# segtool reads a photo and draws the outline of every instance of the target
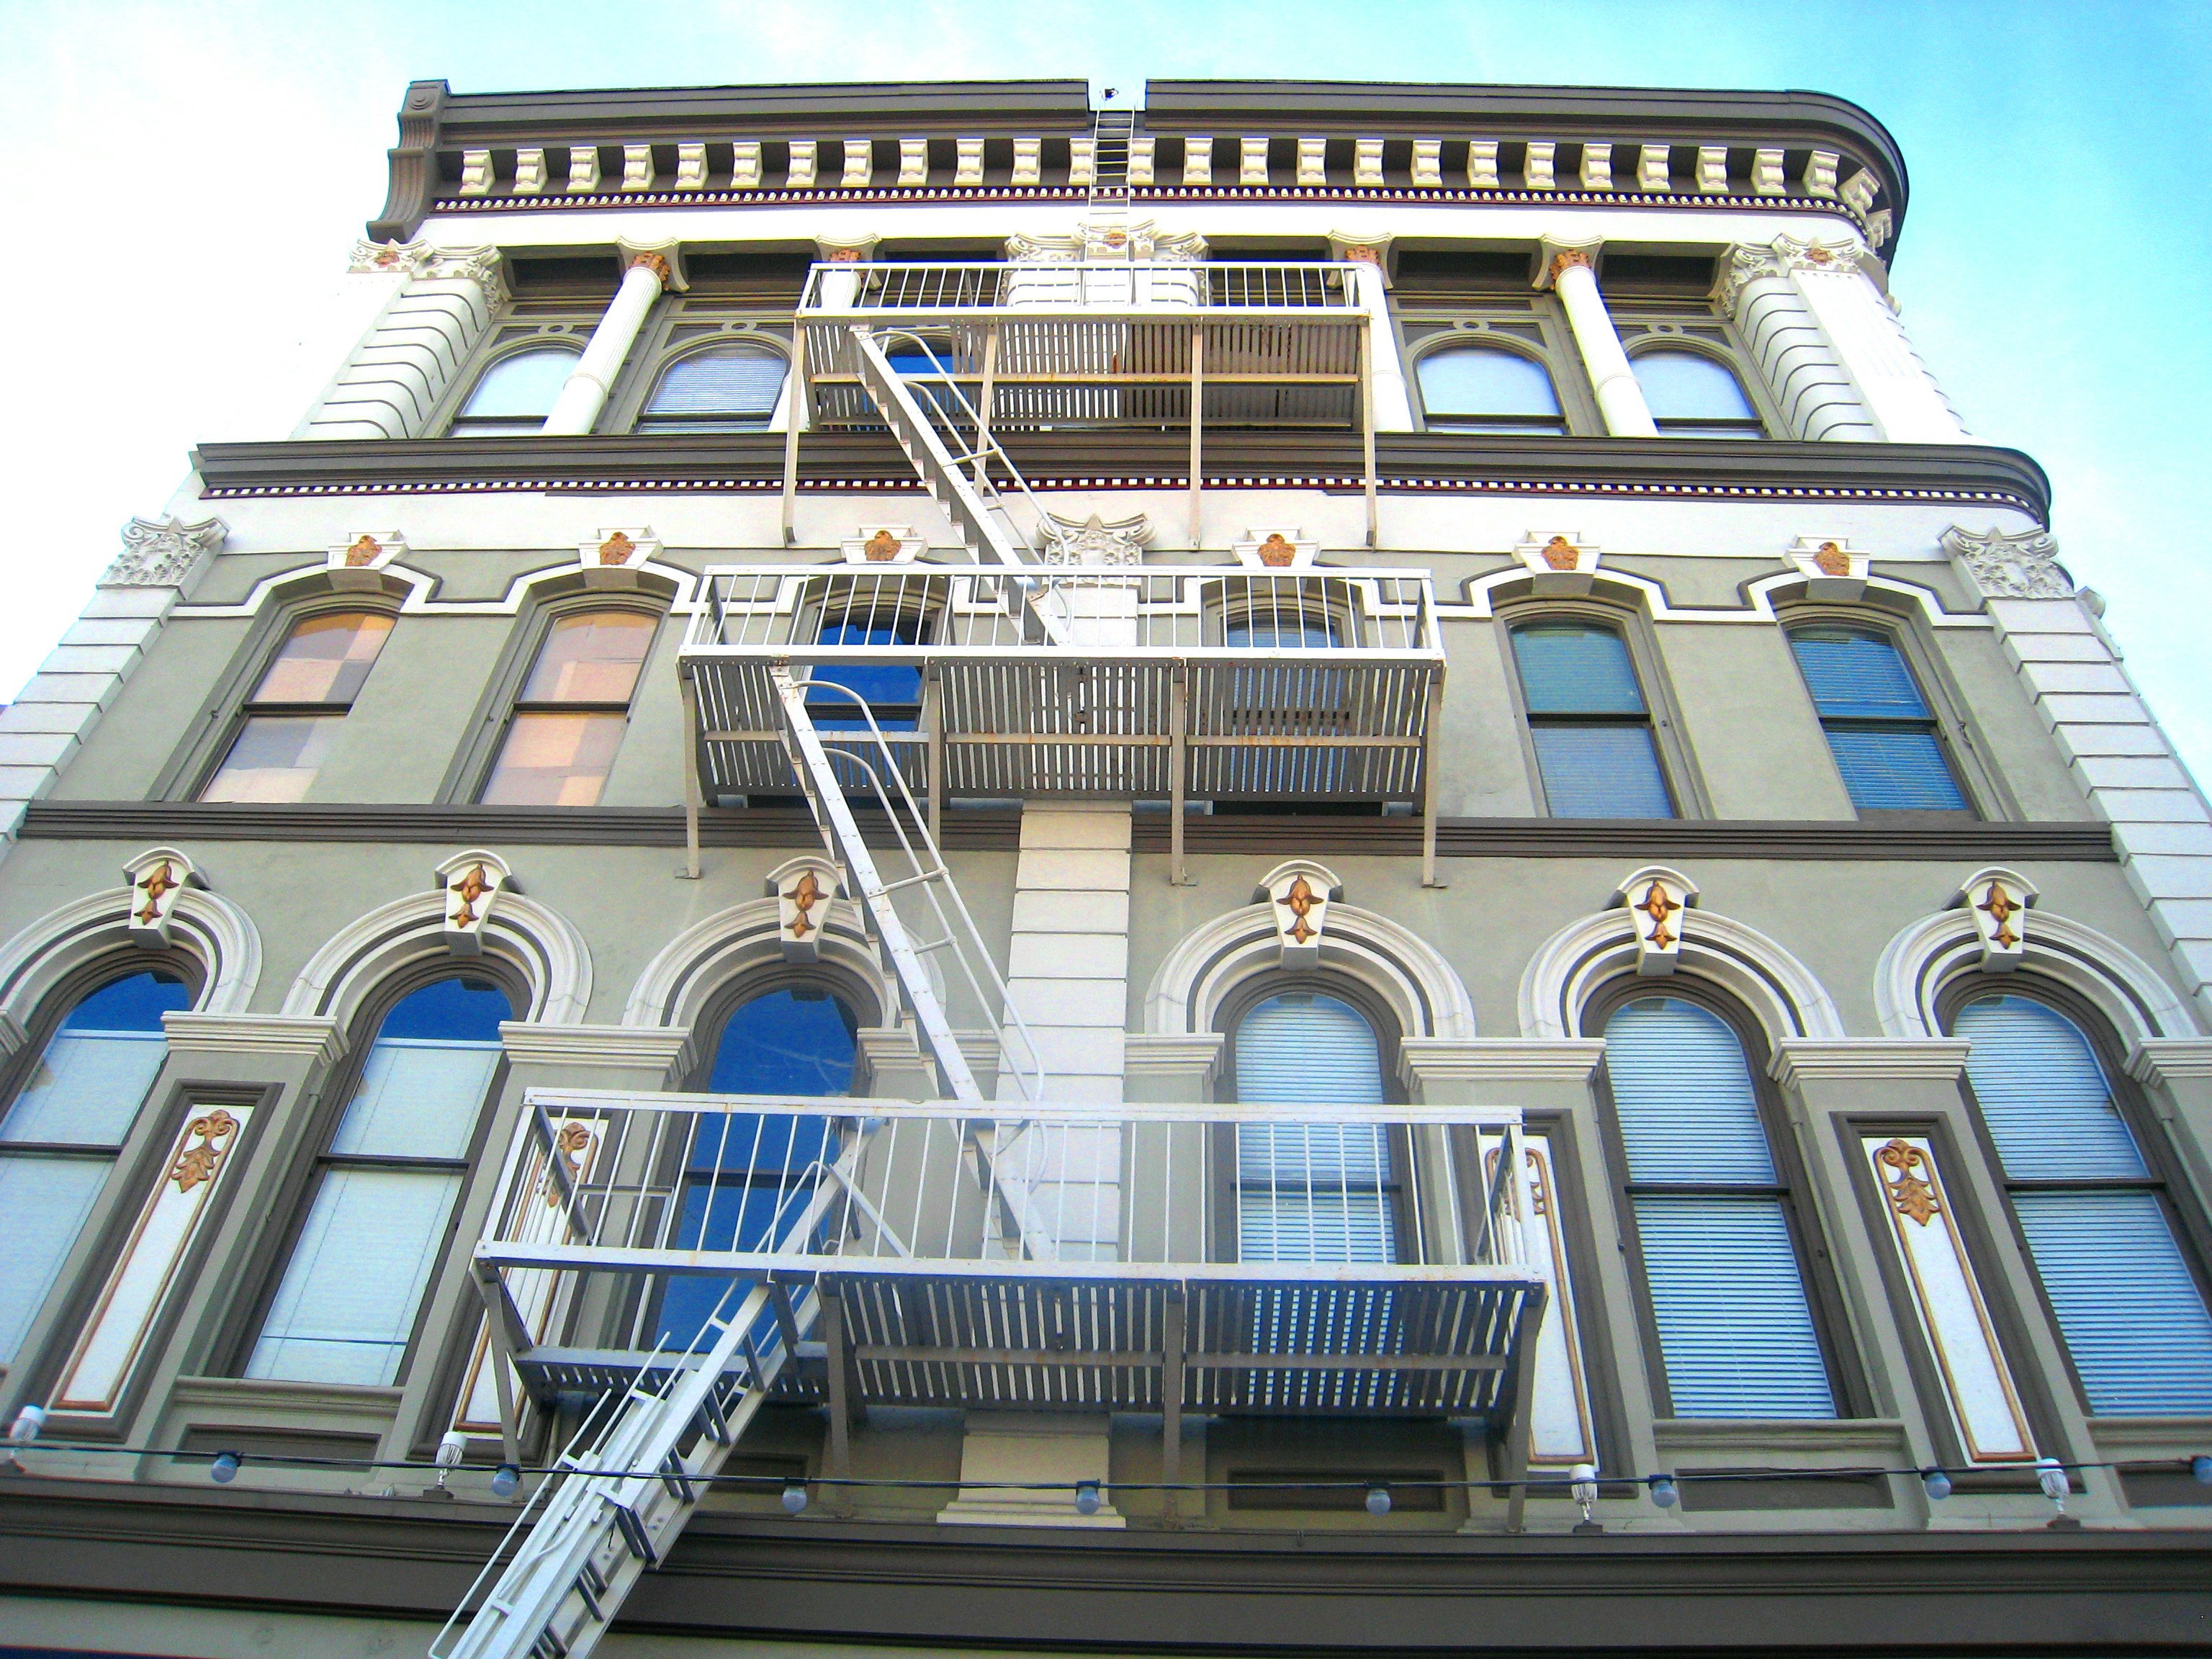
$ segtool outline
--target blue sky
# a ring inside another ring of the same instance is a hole
[[[1106,3],[700,0],[678,7],[480,0],[465,7],[392,1],[65,7],[0,0],[0,118],[15,243],[0,268],[0,496],[13,510],[9,604],[0,607],[0,694],[12,693],[78,609],[128,516],[156,512],[180,477],[191,441],[238,435],[248,387],[280,361],[384,191],[384,153],[405,82],[442,76],[463,91],[618,84],[1063,76],[1131,88],[1152,76],[1818,88],[1865,105],[1898,137],[1913,193],[1893,282],[1914,338],[1978,439],[2026,449],[2052,475],[2062,555],[2078,580],[2101,591],[2131,667],[2201,777],[2212,769],[2211,570],[2197,541],[2209,453],[2202,390],[2211,377],[2212,4],[1844,0],[1460,0],[1460,4]]]

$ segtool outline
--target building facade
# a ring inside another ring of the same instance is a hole
[[[386,202],[337,284],[313,398],[197,453],[177,496],[132,521],[90,605],[0,723],[1,1408],[0,1651],[712,1655],[775,1651],[2148,1653],[2212,1652],[2212,818],[2053,544],[2039,468],[1968,435],[1903,330],[1886,283],[1909,187],[1890,136],[1851,105],[1810,95],[1156,81],[1136,110],[1064,82],[405,95]]]

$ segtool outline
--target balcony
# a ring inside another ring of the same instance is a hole
[[[1399,569],[1283,571],[1188,567],[1130,570],[1044,568],[1015,573],[956,567],[815,566],[713,568],[678,659],[694,720],[689,744],[701,799],[798,791],[770,669],[787,665],[806,676],[817,729],[832,752],[879,752],[853,700],[867,702],[906,788],[938,816],[946,798],[1103,797],[1161,799],[1426,801],[1434,780],[1428,757],[1444,665],[1428,573]]]
[[[728,1328],[715,1317],[765,1285],[765,1310],[741,1340],[747,1369],[776,1398],[851,1410],[869,1405],[1158,1412],[1343,1413],[1486,1419],[1512,1443],[1546,1288],[1521,1236],[1531,1195],[1506,1172],[1526,1170],[1513,1109],[1303,1106],[1021,1106],[1019,1119],[979,1115],[972,1105],[532,1091],[476,1263],[495,1330],[533,1395],[662,1388]]]

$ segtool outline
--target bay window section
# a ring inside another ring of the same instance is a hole
[[[180,978],[161,971],[142,971],[112,981],[78,1000],[47,1042],[0,1121],[0,1228],[8,1243],[0,1252],[0,1365],[9,1364],[73,1247],[167,1055],[161,1013],[189,1008],[191,992]]]
[[[202,800],[285,803],[304,800],[328,754],[332,739],[371,671],[392,627],[392,617],[381,612],[337,612],[306,617],[294,627],[244,706],[240,724],[220,763],[199,793]]]
[[[359,1079],[316,1167],[302,1224],[246,1368],[247,1376],[379,1387],[395,1382],[410,1343],[422,1296],[441,1257],[484,1104],[501,1058],[499,1023],[516,1017],[507,994],[490,982],[446,978],[416,991],[399,1000],[382,1020]]]
[[[1542,362],[1501,346],[1454,346],[1431,351],[1418,362],[1416,371],[1426,424],[1431,430],[1508,434],[1565,434],[1568,428],[1551,375]]]
[[[554,617],[520,695],[480,799],[490,805],[588,806],[598,804],[622,742],[636,683],[658,624],[658,617],[635,610],[571,611]]]
[[[1513,626],[1510,637],[1547,810],[1553,817],[1669,818],[1677,813],[1661,765],[1650,715],[1626,642],[1618,632],[1600,623],[1562,620]]]
[[[2027,996],[2004,994],[1970,1000],[1954,1016],[1952,1034],[1972,1041],[1965,1068],[1971,1092],[1996,1155],[2010,1206],[2091,1413],[2102,1416],[2212,1413],[2212,1317],[2197,1269],[2177,1234],[2172,1194],[2130,1125],[2093,1046],[2079,1026],[2055,1006]]]
[[[1705,1419],[1826,1419],[1837,1415],[1835,1398],[1805,1283],[1790,1188],[1777,1159],[1741,1040],[1727,1022],[1704,1006],[1679,998],[1644,998],[1623,1005],[1606,1021],[1606,1076],[1626,1162],[1627,1204],[1640,1250],[1649,1308],[1673,1417]]]
[[[1658,349],[1642,352],[1631,360],[1631,366],[1661,437],[1756,439],[1765,436],[1765,428],[1735,374],[1726,365],[1696,350]]]
[[[696,434],[763,430],[768,427],[780,397],[787,370],[786,358],[774,349],[758,345],[729,345],[696,350],[668,364],[636,420],[636,430],[641,433]]]

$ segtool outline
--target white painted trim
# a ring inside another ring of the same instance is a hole
[[[409,589],[398,609],[401,615],[465,616],[510,616],[519,614],[537,586],[564,577],[574,577],[583,569],[572,553],[562,553],[563,562],[532,569],[515,577],[499,600],[447,601],[433,599],[441,579],[409,566],[395,563],[382,568],[378,574],[401,582]],[[255,617],[271,602],[283,602],[282,590],[303,580],[328,574],[326,562],[299,566],[261,579],[241,603],[232,605],[181,605],[172,610],[172,617],[211,620]],[[696,609],[696,578],[692,573],[651,560],[625,568],[637,574],[655,576],[672,585],[672,614],[689,614]],[[470,549],[438,550],[484,552],[539,550]],[[432,550],[415,546],[409,550],[417,557]]]
[[[1745,585],[1748,605],[1741,608],[1674,607],[1662,583],[1607,566],[1594,572],[1592,589],[1626,588],[1641,598],[1646,615],[1654,622],[1736,624],[1778,623],[1772,596],[1778,590],[1803,586],[1806,578],[1796,570],[1779,571]],[[1495,617],[1491,595],[1498,588],[1530,580],[1528,570],[1518,565],[1467,580],[1462,590],[1468,597],[1463,604],[1439,601],[1433,609],[1439,619],[1486,621]],[[1984,629],[1995,626],[1990,617],[1980,612],[1954,612],[1945,610],[1939,597],[1925,586],[1887,577],[1869,576],[1867,589],[1895,594],[1916,603],[1931,627]]]
[[[369,911],[343,928],[315,952],[289,990],[283,1012],[288,1015],[327,1015],[349,1026],[377,983],[410,963],[429,958],[455,960],[445,942],[446,895],[442,888],[404,896]],[[592,975],[588,947],[580,931],[559,912],[509,889],[484,925],[482,951],[520,969],[531,988],[530,1022],[550,1024],[580,1023],[592,999]]]
[[[2212,1039],[2196,1037],[2150,1038],[2139,1042],[2129,1059],[2127,1068],[2130,1076],[2148,1085],[2164,1085],[2177,1080],[2212,1078]]]
[[[1808,1081],[1926,1080],[1954,1081],[1961,1075],[1971,1044],[1963,1038],[1796,1040],[1777,1043],[1768,1072],[1786,1088]]]
[[[1401,1044],[1401,1077],[1409,1084],[1452,1081],[1486,1084],[1528,1083],[1587,1083],[1603,1058],[1605,1046],[1602,1039],[1485,1039],[1471,1041],[1438,1038],[1406,1038]]]
[[[1472,1039],[1476,1030],[1473,1001],[1456,972],[1439,951],[1403,926],[1382,915],[1343,902],[1334,902],[1320,946],[1320,968],[1353,978],[1382,997],[1397,1018],[1402,1036]],[[1184,1036],[1212,1030],[1219,1006],[1237,983],[1279,966],[1278,931],[1272,905],[1255,904],[1218,915],[1184,936],[1163,960],[1146,992],[1146,1030]]]
[[[2147,963],[2115,940],[2086,926],[2039,908],[2027,920],[2021,966],[2068,985],[2095,1004],[2132,1049],[2149,1038],[2198,1036],[2200,1025],[2190,1006]],[[1874,987],[1876,1010],[1884,1032],[1892,1037],[1932,1038],[1942,1036],[1936,1005],[1943,988],[1958,976],[1981,974],[1982,941],[1970,916],[1961,908],[1932,913],[1901,928],[1885,946],[1875,967]],[[2000,989],[2006,981],[1991,976],[1991,988]]]
[[[553,1024],[507,1020],[499,1025],[503,1048],[510,1062],[552,1064],[565,1066],[633,1067],[670,1073],[677,1069],[691,1047],[686,1033],[663,1030],[649,1030],[619,1025]]]
[[[1798,1037],[1838,1041],[1847,1035],[1832,1000],[1810,969],[1781,945],[1748,927],[1709,909],[1697,908],[1681,914],[1679,974],[1704,978],[1723,986],[1759,1018],[1771,1048]],[[1553,933],[1533,954],[1521,981],[1518,1002],[1522,1033],[1526,1037],[1560,1039],[1579,1036],[1580,1012],[1599,985],[1611,979],[1636,976],[1638,947],[1632,918],[1625,907],[1585,916]]]
[[[25,1031],[34,1025],[40,1005],[60,978],[98,956],[127,956],[137,949],[131,933],[131,889],[121,884],[73,900],[27,926],[0,947],[0,1012]],[[251,918],[231,901],[206,889],[188,887],[178,891],[171,917],[173,945],[199,958],[204,980],[194,1013],[228,1014],[241,1012],[252,1000],[261,969],[261,942]]]
[[[173,1052],[249,1053],[303,1056],[323,1065],[335,1059],[342,1046],[337,1020],[323,1016],[282,1016],[185,1012],[167,1013],[161,1018],[169,1048]]]
[[[671,1028],[690,1033],[714,994],[737,975],[752,968],[783,963],[778,899],[764,897],[747,901],[707,916],[671,939],[643,968],[629,996],[620,1024],[627,1028]],[[847,906],[818,936],[819,959],[853,974],[872,990],[881,1020],[896,1020],[902,1005],[899,988]]]

